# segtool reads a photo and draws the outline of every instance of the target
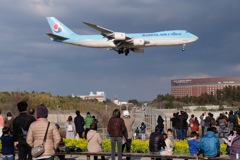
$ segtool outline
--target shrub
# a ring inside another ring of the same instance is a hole
[[[187,140],[181,140],[179,141],[175,141],[174,143],[174,147],[173,154],[180,154],[189,155],[190,154],[189,149],[188,143]]]

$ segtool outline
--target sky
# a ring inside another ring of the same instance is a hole
[[[210,77],[239,77],[240,71],[240,22],[239,18],[240,12],[240,0],[234,0],[229,1],[223,0],[203,0],[199,1],[185,0],[164,0],[93,0],[89,1],[63,0],[9,0],[0,2],[0,91],[26,91],[49,92],[53,95],[67,96],[72,94],[77,95],[87,95],[91,92],[104,91],[108,99],[113,100],[115,96],[121,101],[127,101],[132,98],[141,101],[151,101],[161,94],[171,93],[171,79]],[[198,36],[199,40],[186,46],[186,50],[182,52],[182,46],[174,46],[146,48],[143,54],[130,53],[128,56],[120,55],[116,52],[103,49],[95,49],[52,42],[46,34],[51,31],[45,18],[50,16],[55,17],[78,34],[99,34],[99,32],[85,25],[83,21],[93,23],[114,31],[129,33],[142,33],[170,30],[186,30]]]

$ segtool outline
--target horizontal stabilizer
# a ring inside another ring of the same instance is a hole
[[[46,33],[47,35],[55,40],[67,40],[68,38],[57,35],[50,33]]]

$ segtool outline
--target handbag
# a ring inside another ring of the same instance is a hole
[[[50,123],[49,121],[48,124],[45,134],[43,141],[43,143],[42,144],[37,146],[33,148],[32,147],[31,153],[33,158],[36,158],[42,155],[45,151],[45,147],[44,147],[46,140],[48,130]]]

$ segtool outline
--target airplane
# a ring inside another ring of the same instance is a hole
[[[129,33],[131,34],[120,32],[116,32],[94,24],[86,22],[82,22],[85,24],[101,33],[98,35],[80,35],[75,33],[70,29],[54,17],[46,17],[52,31],[52,33],[45,33],[50,37],[52,41],[81,46],[85,47],[96,48],[106,48],[110,50],[114,50],[120,54],[128,55],[130,51],[137,53],[144,53],[144,47],[165,46],[171,46],[182,45],[182,51],[184,51],[187,44],[194,42],[198,40],[197,36],[185,30],[173,30],[157,32],[147,33]]]

